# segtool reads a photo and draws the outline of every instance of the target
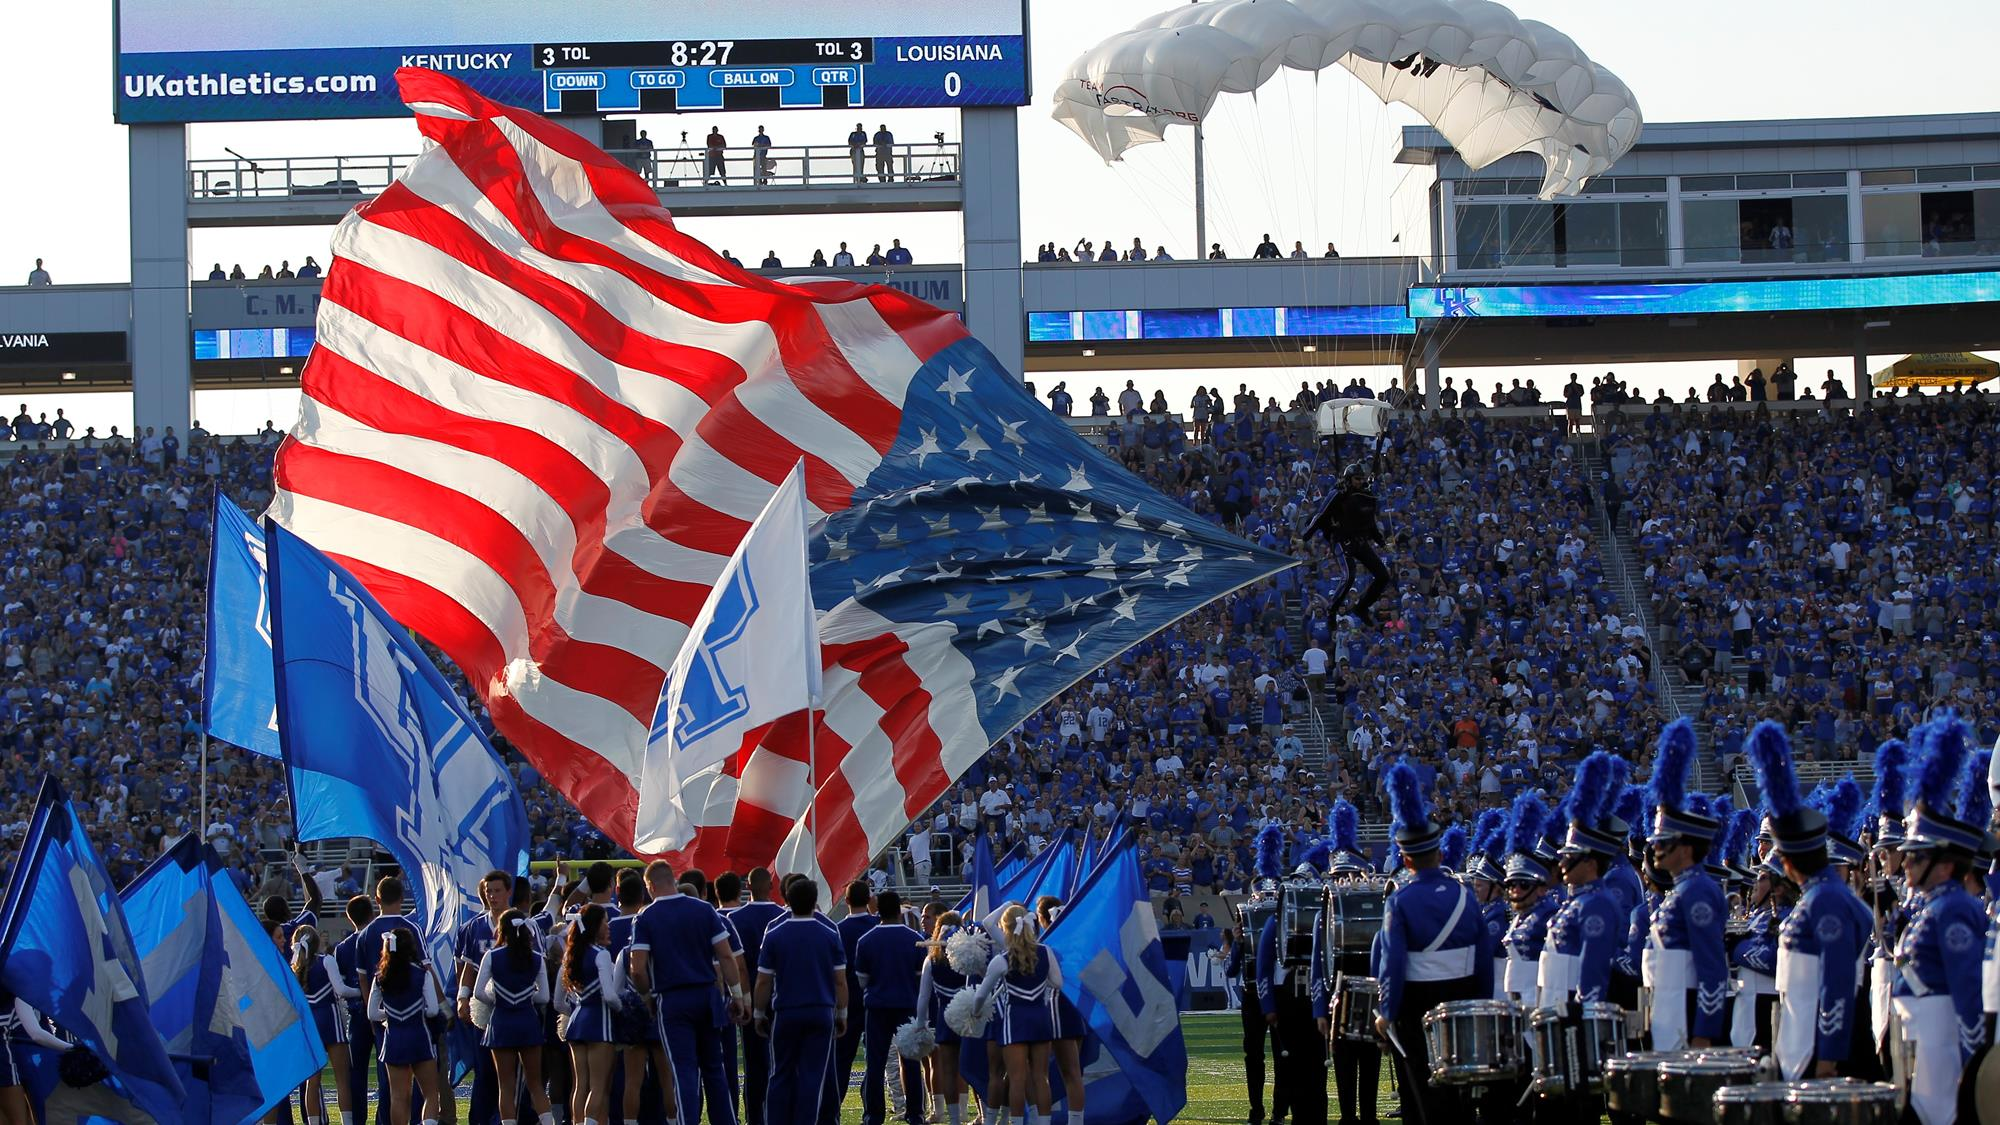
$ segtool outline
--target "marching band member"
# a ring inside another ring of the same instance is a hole
[[[1609,857],[1604,876],[1605,887],[1612,895],[1629,927],[1632,914],[1646,905],[1647,893],[1630,853],[1623,847]],[[1645,787],[1622,782],[1622,789],[1602,827],[1606,833],[1625,841],[1636,832],[1642,833],[1649,818],[1646,814],[1647,791]],[[1628,1011],[1637,1011],[1640,982],[1639,950],[1643,950],[1643,941],[1627,958],[1624,947],[1614,959],[1607,1000]],[[1630,770],[1628,763],[1621,775]]]
[[[1378,1121],[1381,1051],[1378,1044],[1340,1037],[1332,1026],[1335,979],[1329,976],[1329,965],[1321,944],[1331,936],[1324,924],[1314,927],[1310,974],[1313,1014],[1322,1037],[1328,1040],[1331,1051],[1341,1125]],[[1335,801],[1330,817],[1332,857],[1331,875],[1336,887],[1369,874],[1370,868],[1358,848],[1358,812],[1344,797]],[[1344,947],[1333,952],[1333,970],[1341,976],[1369,977],[1370,973],[1368,953]]]
[[[1650,787],[1658,808],[1649,842],[1655,864],[1671,883],[1653,920],[1641,972],[1651,993],[1652,1048],[1665,1051],[1710,1046],[1725,1035],[1729,982],[1723,941],[1728,904],[1719,885],[1701,867],[1720,823],[1691,806],[1685,787],[1696,746],[1692,723],[1684,718],[1669,724],[1661,736]]]
[[[1876,837],[1870,854],[1874,873],[1868,883],[1867,901],[1874,919],[1869,958],[1870,1031],[1879,1073],[1899,1076],[1893,1043],[1900,1041],[1900,1032],[1891,1037],[1893,984],[1897,972],[1893,951],[1913,912],[1914,898],[1901,874],[1902,845],[1909,779],[1909,748],[1903,740],[1892,738],[1881,743],[1876,750],[1873,801],[1877,814]]]
[[[482,1041],[494,1063],[499,1120],[510,1125],[517,1121],[517,1075],[524,1076],[528,1096],[538,1115],[539,1125],[553,1125],[555,1118],[542,1079],[541,1056],[545,1041],[542,1011],[550,1004],[550,989],[533,924],[520,909],[508,909],[499,919],[496,930],[501,937],[482,954],[475,976],[474,996],[491,1009]]]
[[[1483,925],[1469,889],[1446,876],[1439,866],[1439,846],[1444,829],[1432,822],[1417,773],[1407,762],[1399,762],[1388,769],[1385,781],[1395,837],[1412,878],[1387,899],[1380,952],[1377,1029],[1396,1047],[1401,1070],[1405,1120],[1416,1125],[1443,1125],[1466,1110],[1460,1093],[1431,1084],[1429,1054],[1421,1020],[1436,1004],[1491,996],[1491,959],[1482,955]]]
[[[1551,858],[1541,851],[1545,827],[1551,818],[1548,809],[1533,792],[1524,792],[1514,800],[1503,885],[1512,915],[1503,939],[1504,968],[1503,993],[1529,1009],[1539,1006],[1539,965],[1549,921],[1559,908],[1548,892]]]
[[[857,975],[859,939],[879,924],[880,919],[872,907],[872,892],[866,879],[856,879],[849,884],[845,897],[847,913],[836,925],[843,947],[846,966],[848,1009],[844,1032],[837,1038],[834,1071],[829,1080],[838,1088],[834,1091],[837,1100],[844,1101],[850,1086],[854,1061],[861,1049],[866,1024],[863,989]],[[749,1125],[764,1125],[761,1121]]]
[[[1508,815],[1504,809],[1492,808],[1482,811],[1472,834],[1472,853],[1466,871],[1482,914],[1487,948],[1494,963],[1494,999],[1507,999],[1504,974],[1506,952],[1504,940],[1511,918],[1503,888]]]
[[[1606,804],[1615,799],[1609,780],[1616,771],[1615,756],[1599,750],[1588,756],[1577,770],[1570,805],[1569,829],[1558,860],[1560,874],[1571,894],[1550,923],[1539,963],[1539,1007],[1561,1009],[1569,1019],[1581,1019],[1581,1005],[1606,1001],[1611,984],[1612,962],[1623,945],[1629,914],[1604,878],[1613,858],[1624,851],[1623,823],[1606,814]],[[1602,1114],[1598,1102],[1578,1083],[1572,1083],[1568,1111],[1592,1121]]]
[[[1746,752],[1769,808],[1775,855],[1790,880],[1802,888],[1801,898],[1782,925],[1776,969],[1779,1006],[1774,1053],[1785,1080],[1832,1076],[1847,1067],[1854,1045],[1862,955],[1873,923],[1865,906],[1852,891],[1829,856],[1829,817],[1802,801],[1787,737],[1781,725],[1765,720],[1754,729]],[[1836,810],[1848,829],[1859,812],[1859,789],[1853,788],[1851,810]]]
[[[1284,895],[1295,893],[1281,883],[1284,830],[1272,822],[1259,831],[1255,846],[1255,862],[1260,882],[1271,885],[1279,896],[1280,909],[1267,918],[1258,937],[1256,957],[1257,994],[1267,1023],[1273,1028],[1275,1098],[1288,1104],[1294,1123],[1325,1123],[1326,1060],[1323,1042],[1318,1035],[1311,1002],[1309,973],[1299,971],[1299,962],[1309,958],[1310,935],[1282,932]]]
[[[1730,1044],[1737,1047],[1757,1046],[1767,1051],[1771,1048],[1772,1016],[1777,1002],[1776,975],[1779,931],[1795,900],[1795,886],[1774,859],[1756,864],[1746,905],[1748,909],[1748,934],[1730,949],[1730,962],[1741,985],[1732,1014]]]
[[[1965,1062],[1983,1042],[1985,1030],[1981,1002],[1981,967],[1975,953],[1982,948],[1987,919],[1979,901],[1966,892],[1961,879],[1983,842],[1984,831],[1957,818],[1953,794],[1966,760],[1966,727],[1950,716],[1919,729],[1918,787],[1901,846],[1904,878],[1921,902],[1897,945],[1893,1001],[1908,1048],[1908,1101],[1921,1125],[1948,1125],[1956,1117],[1961,1073]]]

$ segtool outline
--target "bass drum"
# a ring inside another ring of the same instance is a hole
[[[1383,927],[1386,911],[1387,888],[1372,882],[1361,882],[1341,885],[1328,890],[1322,921],[1326,928],[1327,947],[1332,950],[1367,953]]]

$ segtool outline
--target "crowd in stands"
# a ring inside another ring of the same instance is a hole
[[[1073,246],[1060,247],[1054,241],[1038,245],[1036,259],[1040,263],[1069,263],[1175,261],[1164,245],[1159,245],[1149,254],[1140,238],[1134,237],[1129,247],[1121,251],[1109,237],[1100,246],[1091,239],[1078,239]],[[1252,260],[1301,260],[1316,257],[1335,260],[1341,256],[1330,241],[1322,255],[1306,250],[1302,242],[1296,241],[1290,252],[1282,252],[1267,233],[1251,256]],[[1209,260],[1230,260],[1220,243],[1213,243],[1205,257]]]
[[[870,252],[858,261],[846,242],[841,242],[830,260],[823,250],[815,249],[809,265],[816,268],[890,267],[907,266],[914,262],[911,251],[903,245],[899,239],[892,239],[892,245],[885,251],[881,244],[875,243]],[[770,250],[757,266],[761,269],[784,269],[784,264],[775,250]],[[724,259],[739,267],[746,265],[725,248],[720,252]]]
[[[1986,745],[2000,734],[2000,572],[1995,565],[1996,410],[1987,394],[1915,398],[1857,412],[1656,413],[1614,419],[1601,440],[1618,493],[1621,529],[1631,534],[1661,638],[1661,656],[1702,692],[1701,711],[1717,754],[1733,760],[1754,721],[1774,714],[1786,720],[1802,753],[1823,758],[1843,757],[1915,725],[1937,706],[1951,706],[1977,725]]]
[[[283,260],[275,269],[267,262],[255,276],[247,275],[241,263],[234,264],[228,271],[224,270],[220,262],[215,262],[204,280],[212,282],[258,280],[316,279],[322,275],[322,268],[314,256],[308,255],[295,271],[288,260]]]
[[[1463,817],[1526,786],[1559,792],[1582,754],[1607,745],[1644,759],[1666,716],[1653,665],[1702,693],[1698,716],[1726,762],[1764,717],[1786,720],[1807,755],[1846,758],[1950,703],[1994,737],[2000,713],[2000,599],[1990,483],[1996,478],[1996,412],[1987,395],[1941,396],[1851,413],[1822,410],[1718,412],[1675,404],[1597,419],[1600,480],[1585,471],[1559,419],[1458,412],[1399,414],[1379,444],[1318,438],[1309,411],[1203,389],[1185,421],[1168,421],[1157,392],[1102,439],[1131,470],[1192,509],[1303,565],[1236,593],[1147,640],[1030,716],[911,829],[902,880],[951,881],[980,827],[1036,848],[1068,828],[1137,818],[1148,882],[1162,894],[1229,893],[1250,873],[1248,845],[1267,817],[1311,834],[1336,793],[1380,819],[1376,778],[1397,755],[1409,755],[1443,808]],[[34,443],[12,453],[0,509],[0,746],[16,765],[5,777],[0,831],[19,834],[45,768],[71,786],[116,877],[133,875],[198,810],[200,677],[210,495],[215,488],[255,512],[268,503],[275,428],[242,439],[172,432],[63,441],[24,410],[6,424]],[[1345,465],[1373,466],[1396,590],[1361,624],[1334,612],[1347,567],[1323,542],[1300,540],[1306,524]],[[210,752],[213,838],[249,891],[284,841],[283,784],[272,764],[227,746]],[[615,849],[511,752],[542,858],[602,858]],[[1596,512],[1627,535],[1658,643],[1606,583]],[[1290,405],[1370,392],[1357,380],[1303,384]]]

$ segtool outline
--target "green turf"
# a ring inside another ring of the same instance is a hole
[[[1182,1024],[1188,1054],[1187,1107],[1175,1121],[1189,1125],[1241,1125],[1248,1120],[1248,1101],[1245,1090],[1241,1043],[1241,1018],[1235,1013],[1185,1015]],[[855,1086],[842,1110],[841,1125],[860,1125],[858,1074]],[[1397,1101],[1385,1066],[1380,1105],[1387,1112]],[[464,1121],[468,1106],[462,1095],[459,1099],[460,1121]],[[1329,1082],[1329,1115],[1338,1119]],[[327,1075],[328,1089],[331,1094],[331,1075]]]

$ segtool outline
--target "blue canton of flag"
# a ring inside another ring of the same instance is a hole
[[[385,846],[403,869],[412,913],[434,964],[450,965],[452,936],[478,912],[477,883],[490,869],[525,874],[530,837],[525,810],[511,775],[431,660],[358,581],[310,545],[280,526],[266,524],[279,722],[299,841],[363,836]]]
[[[127,887],[122,897],[151,998],[151,1017],[177,1061],[187,1097],[182,1119],[241,1124],[258,1120],[325,1065],[326,1055],[299,981],[209,847],[186,834]]]
[[[813,542],[815,600],[824,609],[851,598],[888,621],[947,621],[955,630],[954,645],[970,662],[979,719],[991,742],[1012,729],[1031,711],[1132,645],[1218,597],[1277,573],[1294,561],[1250,544],[1167,498],[1098,451],[1038,402],[975,340],[966,338],[938,352],[911,381],[898,442],[869,480],[870,498],[822,520]]]
[[[1089,1119],[1094,1125],[1135,1125],[1151,1117],[1169,1123],[1185,1107],[1187,1056],[1174,994],[1150,899],[1143,883],[1133,840],[1128,836],[1113,845],[1041,939],[1062,965],[1064,994],[1081,1012],[1089,1031],[1082,1051]]]
[[[46,778],[0,914],[0,983],[93,1052],[110,1073],[109,1082],[119,1095],[159,1122],[181,1121],[182,1087],[160,1032],[154,1027],[139,955],[122,905],[62,789],[53,778]]]
[[[215,499],[210,559],[203,691],[205,728],[211,737],[275,759],[279,754],[264,536],[251,520],[218,490]]]

